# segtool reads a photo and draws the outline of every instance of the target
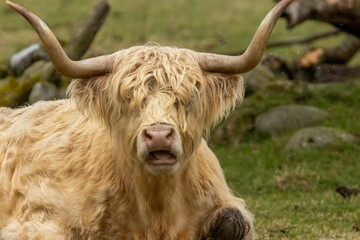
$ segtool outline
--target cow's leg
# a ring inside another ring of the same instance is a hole
[[[65,235],[57,225],[51,222],[41,222],[27,221],[22,223],[16,220],[12,220],[0,230],[0,240],[21,240],[25,239],[32,240],[45,240],[49,239],[56,240],[65,240]]]
[[[247,211],[243,212],[238,208],[222,208],[217,210],[210,216],[208,225],[201,239],[202,240],[250,240],[254,239],[254,233],[251,215]]]

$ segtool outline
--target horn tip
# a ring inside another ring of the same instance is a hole
[[[14,10],[19,12],[20,11],[25,9],[21,6],[9,0],[5,0],[5,2],[10,8],[14,9]]]
[[[9,0],[5,0],[5,2],[8,6],[12,7],[12,6],[16,5],[16,4]]]

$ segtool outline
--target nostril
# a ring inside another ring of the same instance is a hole
[[[168,129],[168,133],[166,135],[166,139],[172,139],[175,133],[174,134],[174,130],[175,129],[172,128]]]
[[[143,131],[143,136],[146,140],[151,141],[153,137],[152,136],[150,131],[146,130]]]

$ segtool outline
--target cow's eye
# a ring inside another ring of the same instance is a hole
[[[183,104],[178,100],[176,102],[175,100],[174,106],[178,112],[182,112],[186,114],[187,116],[188,114],[191,110],[191,108],[190,104],[185,105]]]

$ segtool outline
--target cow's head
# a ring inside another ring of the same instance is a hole
[[[186,161],[199,144],[202,136],[207,134],[212,125],[229,112],[242,97],[244,92],[242,80],[240,75],[236,75],[204,72],[199,66],[197,56],[194,52],[184,49],[154,46],[138,46],[121,51],[114,55],[113,68],[110,74],[106,76],[94,77],[94,79],[80,79],[73,81],[69,89],[72,96],[81,110],[85,110],[91,116],[101,121],[116,142],[125,147],[121,149],[121,153],[130,155],[139,160],[149,170],[153,172],[170,172],[186,166]]]
[[[242,80],[239,74],[249,71],[258,64],[266,47],[268,39],[277,19],[285,8],[293,0],[283,0],[269,13],[262,23],[245,53],[239,56],[230,56],[196,52],[190,50],[155,46],[150,45],[130,48],[110,55],[74,62],[69,59],[50,30],[39,18],[18,5],[7,1],[7,4],[23,15],[33,26],[38,33],[49,53],[51,60],[59,72],[68,77],[75,78],[70,87],[70,94],[75,100],[80,110],[101,123],[110,134],[121,153],[140,163],[146,170],[152,173],[172,173],[187,166],[189,157],[196,149],[200,143],[202,135],[207,134],[212,126],[233,109],[237,101],[242,100],[244,91]]]

